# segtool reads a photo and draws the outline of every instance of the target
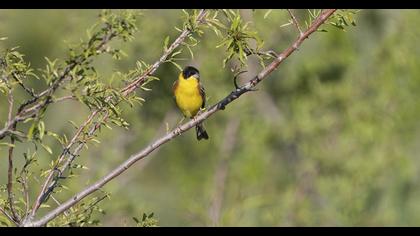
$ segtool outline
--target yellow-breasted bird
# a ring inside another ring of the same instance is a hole
[[[205,107],[205,99],[206,99],[204,87],[202,85],[200,81],[200,75],[198,69],[191,66],[186,66],[183,70],[179,75],[178,79],[174,82],[173,87],[173,91],[176,103],[178,107],[181,111],[185,117],[192,118],[197,114],[200,109]],[[196,124],[196,134],[198,140],[205,139],[209,138],[207,133],[204,128],[202,123]]]

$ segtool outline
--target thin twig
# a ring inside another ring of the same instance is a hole
[[[26,207],[25,214],[26,215],[29,213],[30,209],[30,204],[29,191],[27,181],[27,179],[25,175],[25,179],[22,184],[23,189],[25,198],[25,203]]]
[[[303,33],[300,27],[296,17],[294,15],[290,9],[287,9],[288,13],[289,13],[293,23],[299,32],[299,36],[302,36],[303,34]]]
[[[0,206],[0,212],[1,212],[12,222],[17,226],[20,224],[14,220],[12,216],[7,213],[7,211],[6,211],[2,208]]]
[[[110,181],[124,172],[131,166],[138,161],[142,159],[161,146],[195,126],[211,116],[218,111],[224,109],[229,104],[245,93],[249,91],[268,76],[272,72],[288,57],[296,50],[298,46],[321,26],[336,10],[334,9],[322,10],[318,18],[314,20],[310,27],[306,30],[304,34],[297,39],[294,44],[285,50],[274,60],[256,76],[240,88],[232,92],[226,97],[210,108],[185,124],[179,126],[172,131],[153,142],[145,148],[129,157],[129,158],[106,175],[65,202],[36,221],[30,221],[23,224],[25,226],[43,226],[56,217],[89,195],[98,190]]]
[[[72,100],[76,98],[74,95],[68,95],[70,96],[65,96],[57,98],[53,100],[54,103],[61,102],[67,100]]]
[[[11,145],[8,150],[8,171],[7,186],[7,190],[9,206],[10,210],[15,221],[19,221],[19,218],[14,208],[13,189],[13,154],[15,139],[12,135],[11,137],[11,141],[10,143]],[[13,91],[9,90],[8,97],[9,106],[8,119],[8,123],[10,123],[12,119],[13,105],[14,101],[12,92]],[[14,125],[12,129],[15,130],[16,126]]]
[[[36,97],[39,96],[32,91],[34,90],[32,90],[25,85],[16,73],[12,73],[13,78],[14,78],[16,82],[17,81],[20,86],[32,97]]]
[[[8,123],[10,123],[12,119],[12,115],[13,109],[14,100],[13,95],[11,90],[9,90],[8,97],[9,108],[8,115]]]
[[[12,146],[10,148],[9,146],[8,157],[8,170],[7,189],[8,197],[9,207],[12,213],[13,218],[17,221],[19,221],[19,218],[14,208],[13,186],[13,153],[14,147]],[[14,144],[14,138],[12,137],[11,141],[11,145],[15,145]]]
[[[59,206],[61,204],[55,197],[51,195],[51,197],[55,203]],[[66,216],[68,216],[69,215],[66,210],[65,212],[64,210],[63,214]]]
[[[90,204],[88,208],[83,211],[83,213],[85,213],[89,210],[91,209],[103,200],[109,196],[107,194],[99,198],[91,204]]]
[[[28,183],[27,172],[26,167],[27,169],[27,163],[25,163],[19,174],[19,176],[17,182],[19,182],[22,186],[22,192],[25,199],[25,211],[23,216],[21,217],[24,218],[29,214],[30,210],[30,205],[29,190]]]

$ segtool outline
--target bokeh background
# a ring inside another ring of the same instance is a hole
[[[356,15],[357,26],[346,28],[346,33],[330,26],[327,33],[320,32],[313,35],[266,80],[259,85],[257,91],[245,95],[205,122],[210,140],[197,142],[193,129],[173,140],[108,184],[103,189],[111,193],[111,198],[100,203],[106,214],[97,216],[103,226],[130,226],[135,224],[131,217],[153,212],[160,226],[413,226],[420,223],[420,184],[419,180],[420,160],[420,68],[419,64],[420,10],[363,10]],[[86,165],[90,170],[78,172],[80,176],[65,184],[71,189],[55,196],[60,201],[64,201],[167,131],[167,127],[174,127],[181,117],[173,102],[171,87],[179,72],[173,65],[165,64],[158,69],[157,74],[161,79],[150,84],[151,92],[139,92],[147,101],[142,105],[125,111],[125,117],[131,125],[128,130],[116,127],[111,130],[103,129],[100,134],[101,144],[83,151],[78,163]],[[67,44],[86,37],[86,29],[96,22],[100,10],[0,10],[0,37],[9,37],[0,43],[0,49],[18,46],[34,68],[45,68],[45,57],[65,59]],[[152,63],[160,56],[164,39],[168,34],[172,41],[179,33],[173,28],[182,24],[182,12],[178,10],[145,10],[138,22],[139,31],[131,43],[116,42],[129,55],[120,61],[113,61],[107,54],[94,61],[98,71],[106,81],[114,71],[126,71],[134,67],[137,58]],[[179,62],[183,66],[189,64],[199,67],[209,100],[207,104],[214,104],[233,89],[231,70],[222,67],[224,48],[214,48],[221,40],[208,30],[194,49],[195,59]],[[240,10],[245,20],[251,21],[265,42],[264,48],[280,52],[296,38],[296,30],[292,26],[280,27],[289,20],[286,10],[274,10],[264,19],[265,10]],[[68,120],[79,123],[87,117],[88,109],[75,102],[70,101],[49,107],[45,122],[48,130],[69,135],[74,131]],[[41,163],[48,163],[61,152],[59,145],[51,139],[54,155],[40,151]],[[6,177],[6,150],[0,150],[0,183],[4,185]],[[7,113],[7,97],[0,97],[0,123],[5,124]],[[241,77],[242,83],[260,69],[256,61],[250,60],[248,72]],[[16,150],[16,160],[19,164],[23,158],[20,154],[27,147],[19,146]],[[35,180],[31,185],[32,196],[40,190]],[[31,84],[39,90],[45,86],[40,80]],[[296,14],[303,21],[304,12],[298,10]]]

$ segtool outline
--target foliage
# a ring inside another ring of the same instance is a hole
[[[136,226],[145,227],[156,227],[158,223],[158,222],[154,217],[153,219],[154,213],[151,213],[147,215],[146,213],[143,213],[141,220],[135,217],[133,217],[134,222],[135,220]]]

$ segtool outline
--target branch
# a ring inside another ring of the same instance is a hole
[[[299,32],[300,36],[304,35],[303,34],[303,33],[296,18],[290,9],[287,9],[287,10],[291,17],[293,23]]]
[[[29,192],[27,180],[27,176],[25,174],[25,178],[22,181],[23,195],[24,193],[25,201],[25,217],[28,213],[29,215],[30,209],[30,205]]]
[[[206,111],[200,114],[186,123],[177,127],[172,131],[161,137],[139,152],[131,156],[124,162],[98,181],[78,193],[55,209],[51,211],[37,221],[24,223],[23,226],[41,226],[45,225],[50,221],[89,195],[98,190],[110,181],[118,176],[135,163],[147,156],[162,145],[166,143],[202,122],[215,113],[220,110],[223,110],[226,106],[246,92],[251,91],[254,87],[271,73],[289,56],[302,44],[302,42],[318,29],[336,10],[334,9],[322,10],[322,12],[318,18],[314,20],[310,27],[288,48],[281,53],[276,59],[256,76],[243,86],[233,92],[216,104],[212,106]]]
[[[8,115],[8,123],[10,123],[12,119],[13,106],[14,100],[13,95],[11,90],[9,90],[8,99],[9,106]]]
[[[43,200],[47,198],[49,194],[53,191],[59,178],[62,174],[70,165],[77,156],[84,144],[84,142],[79,142],[73,153],[70,153],[70,149],[76,144],[78,139],[82,132],[81,131],[87,127],[95,117],[101,113],[104,108],[94,110],[83,124],[79,128],[70,142],[59,157],[55,169],[62,164],[67,154],[70,154],[70,156],[62,167],[61,167],[57,178],[51,183],[53,179],[54,171],[51,171],[44,183],[32,209],[31,218],[33,217],[40,206]],[[145,82],[148,76],[152,75],[166,60],[175,49],[180,46],[185,39],[192,33],[192,30],[187,28],[183,30],[181,34],[177,38],[164,53],[150,68],[128,85],[121,90],[121,91],[125,97],[131,94]],[[98,122],[89,130],[88,135],[93,135],[99,128],[102,122]],[[196,23],[202,23],[206,10],[202,9],[197,16]],[[109,113],[107,110],[102,119],[103,123],[107,120]],[[109,102],[112,97],[107,97],[104,101]]]
[[[79,127],[74,136],[67,146],[64,149],[58,159],[58,161],[55,167],[56,168],[64,159],[66,155],[66,154],[70,152],[70,148],[75,144],[77,139],[84,129],[93,119],[96,115],[98,111],[94,111],[94,112],[90,114],[87,120]],[[31,216],[34,216],[37,210],[40,206],[42,202],[43,199],[46,199],[46,196],[44,195],[47,190],[49,184],[53,178],[54,173],[53,169],[47,177],[35,202],[32,208]]]
[[[17,221],[19,221],[19,218],[14,208],[13,191],[13,151],[14,147],[12,146],[10,148],[9,146],[8,157],[8,170],[7,187],[7,191],[8,197],[9,207],[12,213],[13,219]],[[15,140],[12,137],[11,144],[11,145],[14,145]]]
[[[13,136],[11,138],[11,145],[8,150],[8,171],[7,186],[7,190],[9,206],[14,221],[19,221],[19,218],[14,208],[13,191],[13,153],[15,140]],[[13,106],[14,100],[13,95],[11,90],[9,90],[8,98],[9,106],[8,119],[8,123],[10,123],[12,119]],[[12,126],[13,131],[16,129],[16,125]]]
[[[67,100],[72,100],[76,98],[74,95],[68,95],[70,96],[65,96],[57,98],[53,100],[54,103],[59,102],[61,102]]]
[[[9,215],[4,209],[0,207],[0,212],[4,214],[7,218],[17,226],[19,225],[18,222],[15,221],[12,216]]]
[[[37,97],[37,96],[33,91],[33,90],[25,86],[21,79],[19,77],[16,73],[12,73],[12,75],[15,80],[31,97]]]

